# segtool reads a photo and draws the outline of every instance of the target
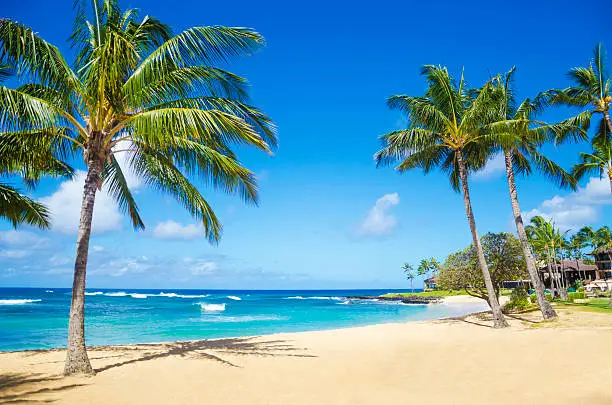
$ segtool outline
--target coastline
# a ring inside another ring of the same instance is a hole
[[[248,338],[253,338],[270,336],[280,334],[287,334],[339,330],[370,326],[389,324],[400,324],[432,321],[457,318],[455,317],[473,315],[488,310],[488,305],[484,300],[468,295],[440,297],[438,301],[432,301],[426,304],[421,303],[399,304],[410,306],[414,305],[422,307],[434,308],[449,307],[453,313],[422,319],[400,320],[388,320],[376,322],[356,324],[348,326],[334,326],[312,329],[281,331],[275,331],[267,333],[259,333],[244,335],[243,334],[212,337],[201,337],[190,339],[180,339],[147,341],[88,345],[89,348],[122,347],[140,345],[154,345],[175,343],[192,342],[208,340]],[[49,347],[7,350],[0,350],[0,355],[4,353],[35,352],[63,351],[64,345],[56,347]],[[502,305],[507,301],[508,297],[500,297],[500,302]],[[465,305],[479,305],[479,307],[466,308]]]
[[[372,325],[332,330],[275,334],[253,337],[117,346],[94,347],[89,350],[92,363],[97,372],[95,377],[60,377],[65,350],[0,353],[0,403],[12,401],[55,401],[62,404],[167,404],[217,403],[230,404],[378,404],[382,402],[477,404],[494,402],[498,404],[534,403],[551,404],[606,404],[612,402],[612,394],[603,382],[612,378],[612,367],[596,344],[586,345],[576,354],[576,342],[603,342],[612,340],[612,317],[608,314],[582,312],[578,314],[563,308],[558,322],[541,324],[535,312],[510,319],[512,329],[491,330],[489,315],[483,313],[448,319]],[[558,387],[580,387],[566,391]]]

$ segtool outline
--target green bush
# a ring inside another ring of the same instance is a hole
[[[579,287],[578,290],[579,293],[584,293],[584,287]]]
[[[584,292],[572,292],[568,293],[568,299],[570,302],[574,302],[575,299],[584,299],[585,297],[585,296]]]
[[[521,287],[517,287],[511,292],[509,301],[504,307],[504,311],[521,311],[527,309],[530,305],[529,300],[529,296],[525,288]]]
[[[535,294],[535,293],[530,296],[530,301],[535,304],[537,304],[537,298]],[[546,297],[549,302],[553,300],[552,295],[548,293],[545,293]]]

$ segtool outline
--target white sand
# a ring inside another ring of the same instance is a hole
[[[245,405],[298,404],[417,404],[567,404],[612,404],[612,367],[608,351],[602,349],[612,341],[612,315],[597,313],[573,313],[563,310],[561,320],[544,327],[529,327],[532,322],[513,320],[511,329],[494,330],[486,326],[491,322],[474,316],[467,319],[379,325],[331,331],[273,335],[255,338],[101,348],[89,351],[93,366],[99,371],[95,377],[60,378],[64,351],[0,353],[0,403],[32,403],[50,401],[60,404],[235,404]]]

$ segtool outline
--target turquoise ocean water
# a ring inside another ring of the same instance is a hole
[[[413,321],[455,316],[486,309],[486,303],[454,305],[439,304],[423,305],[409,305],[371,300],[351,300],[346,297],[360,295],[378,295],[395,290],[314,290],[292,291],[204,290],[121,290],[93,289],[86,292],[86,337],[88,345],[105,345],[246,336],[275,333],[331,329],[380,323]],[[66,345],[68,316],[71,295],[69,289],[0,288],[0,351],[54,348]]]

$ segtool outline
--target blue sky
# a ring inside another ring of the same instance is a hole
[[[135,7],[172,25],[176,32],[194,25],[224,25],[253,27],[264,35],[269,45],[256,55],[236,61],[230,69],[250,79],[253,99],[276,121],[281,144],[273,158],[251,150],[240,151],[241,159],[260,177],[261,205],[256,208],[202,187],[225,227],[223,239],[217,247],[208,245],[194,221],[171,199],[147,189],[136,179],[132,179],[147,230],[135,233],[109,197],[99,196],[91,245],[87,287],[149,288],[404,288],[410,284],[402,277],[401,264],[432,256],[443,259],[446,254],[471,243],[461,196],[452,191],[442,173],[425,176],[419,171],[399,176],[390,168],[376,169],[372,157],[379,145],[377,136],[402,126],[402,116],[385,108],[385,97],[399,93],[422,95],[426,85],[418,70],[424,64],[443,64],[458,76],[463,66],[468,82],[476,87],[495,74],[517,65],[516,83],[519,97],[528,97],[548,88],[566,87],[568,68],[588,64],[595,44],[601,41],[612,50],[612,36],[605,16],[611,15],[612,5],[608,0],[596,0],[577,8],[575,1],[445,2],[430,3],[405,1],[351,2],[338,1],[282,2],[259,1],[209,2],[187,0],[163,1],[123,1],[122,7]],[[54,210],[55,228],[45,232],[24,228],[13,232],[5,222],[0,229],[0,286],[70,286],[76,236],[74,229],[80,206],[81,177],[70,183],[46,179],[32,195],[45,201]],[[517,182],[523,212],[550,214],[561,227],[574,229],[586,223],[595,226],[609,223],[612,213],[608,185],[596,178],[584,180],[578,193],[560,190],[537,175]],[[20,0],[3,3],[1,16],[21,21],[69,54],[67,42],[72,22],[72,1]],[[472,180],[472,196],[479,232],[513,231],[507,187],[499,159]],[[568,168],[587,144],[545,148],[551,157]],[[546,113],[546,120],[562,119],[568,112],[560,109]]]

